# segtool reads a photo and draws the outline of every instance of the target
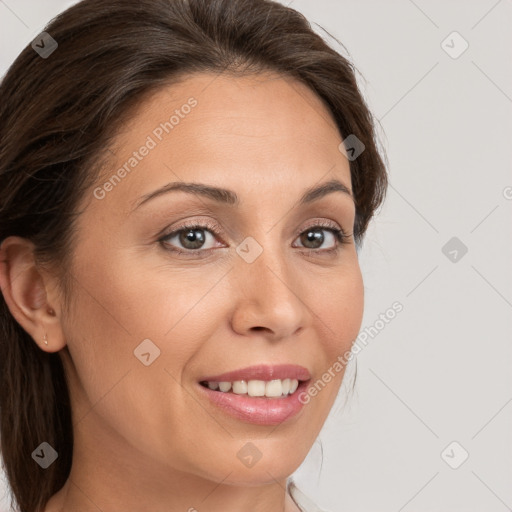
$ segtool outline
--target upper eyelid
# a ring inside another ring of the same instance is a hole
[[[210,231],[214,229],[218,232],[224,233],[226,230],[222,228],[218,222],[210,220],[206,221],[201,219],[200,220],[186,221],[179,225],[170,229],[165,229],[163,233],[167,232],[169,235],[180,231],[184,229],[194,228],[205,228]],[[331,227],[335,229],[340,229],[345,231],[339,222],[329,219],[318,219],[307,222],[305,226],[299,228],[298,232],[299,234],[308,229],[319,226],[322,227]]]

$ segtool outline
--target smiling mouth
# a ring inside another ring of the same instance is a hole
[[[295,379],[285,378],[287,379],[259,380],[240,380],[231,382],[203,381],[199,382],[202,386],[214,391],[251,397],[270,398],[284,398],[293,394],[301,383],[306,381]]]

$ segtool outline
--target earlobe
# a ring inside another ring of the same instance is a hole
[[[19,324],[34,340],[40,348],[48,352],[55,352],[66,346],[59,317],[56,312],[57,304],[52,305],[53,300],[47,296],[47,291],[51,289],[48,275],[42,273],[35,263],[33,243],[26,239],[14,235],[5,239],[0,246],[0,288],[5,301],[12,315]]]

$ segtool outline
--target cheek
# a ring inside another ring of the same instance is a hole
[[[320,335],[318,342],[321,349],[315,352],[315,378],[311,383],[308,391],[309,399],[318,412],[318,416],[322,417],[328,413],[337,397],[346,371],[348,360],[347,356],[360,330],[364,311],[364,286],[359,266],[354,265],[349,272],[343,272],[329,280],[322,289],[317,289],[316,293],[310,297],[312,304],[316,304],[314,310],[317,315],[317,331]]]
[[[183,418],[195,418],[200,425],[205,416],[182,386],[183,371],[206,338],[206,332],[215,325],[215,315],[219,312],[218,301],[205,299],[205,294],[219,279],[204,272],[194,278],[192,272],[144,271],[142,265],[112,264],[100,258],[102,265],[74,270],[77,284],[74,307],[64,326],[74,367],[69,373],[73,374],[73,385],[78,390],[74,400],[76,417],[84,431],[98,429],[98,420],[131,441],[136,440],[140,449],[157,459],[173,444],[174,452],[187,451],[179,443],[186,438],[182,425]],[[149,352],[150,364],[146,366],[134,353],[145,339],[150,339],[154,346],[145,344],[144,352]],[[176,441],[169,440],[169,431],[176,432]]]
[[[119,295],[126,305],[132,330],[140,339],[150,338],[161,347],[163,358],[168,357],[170,366],[177,368],[184,365],[189,358],[199,349],[202,342],[212,334],[222,315],[222,277],[225,272],[218,269],[205,270],[197,267],[177,271],[169,266],[152,271],[145,276],[141,273],[136,277],[132,277],[129,283],[120,283]]]
[[[206,270],[196,264],[178,269],[174,266],[162,264],[162,259],[135,257],[130,251],[120,252],[99,251],[99,247],[95,250],[81,251],[92,255],[78,262],[73,270],[76,286],[76,302],[67,324],[68,343],[79,372],[90,384],[94,399],[105,388],[105,377],[113,372],[113,379],[124,368],[130,367],[136,361],[134,351],[143,340],[151,339],[161,352],[159,357],[166,362],[165,366],[179,370],[194,353],[204,337],[202,333],[212,329],[218,322],[220,307],[219,297],[220,281],[227,270],[217,267]],[[102,263],[90,265],[92,259]]]
[[[325,336],[323,340],[326,353],[335,358],[341,353],[350,348],[360,329],[363,316],[364,304],[364,288],[361,273],[358,265],[354,265],[349,271],[340,272],[339,276],[333,275],[324,285],[323,289],[318,289],[312,299],[314,304],[318,304],[318,310],[319,322],[324,324],[324,330]]]

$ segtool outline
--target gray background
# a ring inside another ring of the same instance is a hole
[[[342,392],[316,444],[294,477],[303,491],[326,510],[359,512],[504,511],[512,509],[512,396],[511,375],[512,351],[512,172],[512,1],[340,0],[287,0],[282,2],[304,13],[321,35],[320,25],[345,45],[362,76],[360,84],[373,112],[382,123],[381,137],[389,159],[390,186],[386,203],[370,227],[360,257],[365,283],[365,312],[362,329],[372,326],[398,300],[404,308],[357,354],[357,384],[353,396]],[[31,41],[54,15],[75,2],[52,0],[0,0],[0,71],[2,75],[24,46]],[[355,368],[350,364],[345,384],[349,385]],[[462,54],[463,42],[454,30],[470,45]],[[459,465],[464,451],[470,455],[465,462]],[[441,250],[455,236],[455,245]],[[331,45],[342,52],[336,41],[329,39]]]

